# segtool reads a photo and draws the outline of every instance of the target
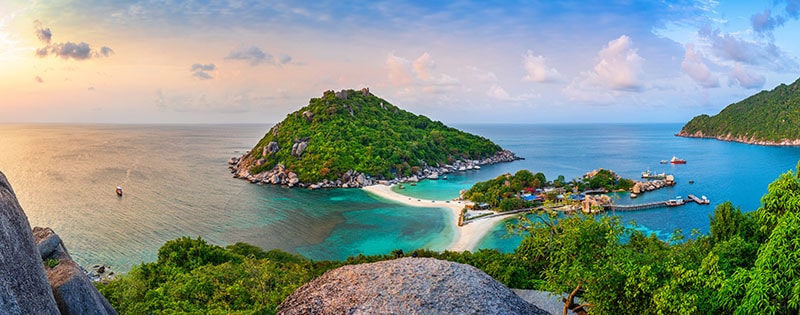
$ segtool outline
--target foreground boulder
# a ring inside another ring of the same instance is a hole
[[[320,277],[301,287],[283,301],[279,308],[278,314],[549,314],[534,305],[527,303],[505,286],[478,269],[472,266],[429,258],[403,258],[367,264],[346,266],[327,272]]]
[[[16,198],[5,176],[0,171],[0,314],[95,314],[99,315],[118,314],[97,290],[78,264],[73,261],[61,239],[52,229],[36,227],[32,231],[29,223]]]
[[[59,314],[52,291],[48,283],[40,254],[36,247],[29,223],[25,214],[20,206],[14,193],[4,174],[0,171],[0,314]]]
[[[50,228],[35,227],[33,230],[34,238],[37,243],[41,257],[47,266],[45,267],[47,278],[61,314],[91,314],[104,315],[117,313],[106,299],[94,286],[91,281],[78,264],[73,261],[66,248],[58,235]]]

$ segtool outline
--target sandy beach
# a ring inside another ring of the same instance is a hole
[[[457,227],[458,217],[465,204],[464,202],[418,199],[393,192],[390,186],[382,185],[374,185],[361,188],[362,189],[379,197],[411,206],[424,207],[438,207],[451,209],[453,214],[454,238],[448,247],[449,250],[456,251],[471,251],[475,250],[482,238],[488,234],[497,223],[510,217],[505,216],[501,217],[479,218],[461,227]]]

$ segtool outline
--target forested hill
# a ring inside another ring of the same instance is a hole
[[[231,161],[237,176],[268,183],[277,184],[299,185],[323,182],[335,182],[365,185],[364,178],[381,178],[392,179],[405,176],[425,175],[446,165],[461,164],[482,164],[503,161],[498,155],[515,157],[490,140],[449,127],[438,121],[403,110],[372,94],[366,88],[361,90],[326,91],[321,98],[312,98],[307,106],[287,115],[285,119],[271,128],[252,150],[240,159]]]
[[[771,91],[762,91],[739,102],[729,105],[718,114],[714,116],[703,115],[697,116],[687,123],[677,135],[687,137],[698,137],[765,145],[800,145],[800,78],[790,85],[782,84]]]

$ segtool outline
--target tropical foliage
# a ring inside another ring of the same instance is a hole
[[[770,185],[759,209],[746,214],[728,202],[718,205],[711,216],[710,234],[704,235],[694,232],[688,237],[677,231],[670,240],[661,240],[622,223],[618,217],[544,214],[530,214],[508,228],[524,235],[522,243],[511,254],[485,249],[472,253],[416,251],[417,257],[432,257],[474,265],[511,288],[542,289],[558,293],[577,292],[591,314],[797,314],[800,306],[800,177],[791,171],[782,175]],[[240,243],[224,248],[209,244],[201,239],[183,238],[168,242],[158,251],[158,261],[135,266],[128,274],[98,287],[121,314],[167,314],[178,313],[201,314],[272,314],[283,299],[300,286],[326,271],[343,265],[391,259],[404,254],[399,249],[388,255],[350,257],[347,261],[313,261],[277,250],[265,251],[253,246]],[[503,185],[527,187],[540,178],[528,172],[521,174],[521,182],[505,177]]]
[[[739,139],[747,141],[766,141],[779,142],[785,139],[790,140],[800,139],[800,78],[793,83],[788,85],[782,84],[771,91],[762,91],[741,101],[728,106],[715,116],[701,115],[693,118],[681,129],[681,134],[692,135],[700,132],[706,137],[718,137]]]
[[[263,158],[264,164],[250,168],[253,174],[268,170],[280,163],[296,173],[302,182],[316,182],[324,179],[335,180],[350,169],[377,177],[390,178],[412,174],[426,165],[438,165],[451,164],[458,160],[476,160],[490,157],[502,149],[488,139],[445,126],[443,123],[403,110],[368,92],[348,90],[336,93],[327,90],[321,98],[312,98],[308,105],[290,114],[281,122],[272,127],[251,151],[247,158],[251,163]],[[301,155],[292,155],[292,147],[306,139],[307,146]],[[275,142],[280,149],[276,152],[264,152],[271,142]]]

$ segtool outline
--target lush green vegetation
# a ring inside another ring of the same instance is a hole
[[[590,314],[796,314],[800,305],[800,174],[790,171],[780,176],[770,185],[759,209],[746,214],[729,202],[717,205],[711,218],[709,235],[692,234],[688,239],[678,230],[668,242],[627,227],[618,217],[573,215],[567,217],[546,214],[530,215],[509,229],[526,235],[519,247],[512,253],[483,250],[472,253],[417,251],[417,256],[443,259],[474,265],[511,288],[540,289],[568,293],[579,287],[578,294],[587,303]],[[208,244],[201,239],[184,238],[168,242],[159,250],[157,262],[136,266],[126,275],[98,287],[121,314],[163,314],[167,313],[226,314],[275,313],[277,305],[296,288],[328,270],[342,265],[392,259],[403,254],[399,250],[387,255],[353,257],[344,262],[328,261],[317,262],[276,250],[266,252],[256,247],[241,243],[224,248]],[[522,178],[545,181],[535,175],[522,174]],[[507,179],[510,185],[531,185]]]
[[[401,109],[374,95],[348,89],[346,98],[341,98],[331,91],[325,92],[322,98],[312,98],[308,105],[290,114],[266,134],[250,152],[249,162],[264,158],[267,163],[250,169],[253,174],[268,170],[280,163],[296,173],[302,182],[316,182],[324,179],[335,180],[350,169],[376,177],[391,178],[415,173],[425,165],[450,164],[461,159],[476,160],[489,157],[503,149],[488,139],[463,132],[421,115],[416,115]],[[292,146],[303,139],[308,140],[306,149],[300,157],[292,155]],[[264,148],[274,141],[281,148],[276,152],[264,154]]]
[[[695,117],[682,128],[681,133],[691,135],[701,131],[705,137],[725,137],[729,135],[734,138],[753,139],[761,141],[765,140],[779,142],[784,139],[792,140],[800,139],[800,78],[790,85],[781,84],[771,91],[763,91],[734,104],[728,106],[715,116],[701,115]]]
[[[464,198],[477,203],[484,203],[497,210],[504,211],[534,207],[536,203],[522,199],[521,195],[525,193],[534,193],[537,189],[546,187],[565,188],[546,194],[545,200],[554,201],[559,193],[566,191],[571,192],[578,192],[587,189],[595,189],[602,188],[609,191],[626,190],[633,186],[633,180],[621,178],[611,171],[600,169],[591,176],[580,180],[576,179],[567,183],[562,175],[552,182],[548,182],[544,174],[540,172],[534,174],[528,170],[519,170],[514,175],[505,174],[484,182],[478,182],[465,192]]]

